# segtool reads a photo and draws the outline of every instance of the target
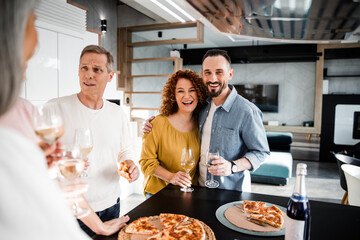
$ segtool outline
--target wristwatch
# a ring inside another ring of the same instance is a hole
[[[231,161],[231,173],[233,174],[237,172],[238,170],[238,168],[234,161]]]

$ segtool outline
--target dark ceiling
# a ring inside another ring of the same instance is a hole
[[[191,5],[218,29],[222,32],[227,33],[258,37],[297,40],[327,41],[332,40],[341,40],[345,38],[347,33],[354,31],[360,24],[360,4],[358,0],[276,0],[185,0]]]

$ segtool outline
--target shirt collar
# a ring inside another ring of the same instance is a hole
[[[238,94],[236,90],[233,86],[234,85],[229,84],[228,85],[231,90],[230,94],[228,96],[225,101],[222,105],[220,105],[225,111],[229,112],[233,103],[234,103],[235,99]],[[208,103],[211,103],[211,97],[208,97],[207,100]]]

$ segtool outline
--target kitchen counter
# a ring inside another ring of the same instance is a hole
[[[165,188],[129,212],[130,222],[140,217],[158,215],[161,213],[172,213],[183,214],[200,220],[207,224],[214,232],[217,239],[221,240],[236,239],[284,239],[284,236],[277,236],[273,237],[263,236],[256,236],[250,235],[233,230],[225,226],[217,219],[215,214],[217,209],[223,205],[233,201],[251,200],[262,201],[286,207],[289,198],[267,195],[218,189],[210,189],[203,187],[194,186],[195,190],[191,193],[185,193],[179,190],[179,187],[170,185]],[[310,201],[311,212],[312,216],[311,221],[311,239],[354,239],[360,235],[360,207],[351,206],[317,201]],[[118,233],[108,237],[102,236],[94,236],[93,239],[100,240],[117,240]]]

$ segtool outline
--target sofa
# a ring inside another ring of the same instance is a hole
[[[293,136],[291,133],[279,132],[267,132],[267,139],[269,144],[270,152],[270,156],[263,162],[259,168],[252,172],[250,172],[251,176],[251,181],[257,183],[263,183],[277,185],[286,185],[291,177],[292,173],[293,160],[291,152],[291,144],[293,140]]]

